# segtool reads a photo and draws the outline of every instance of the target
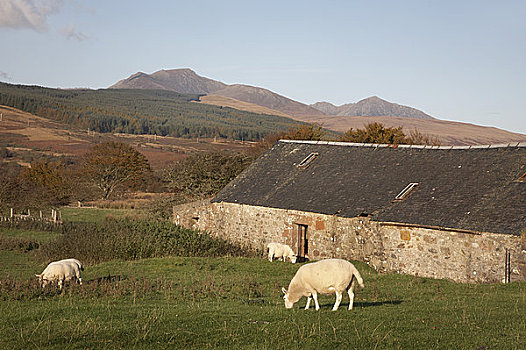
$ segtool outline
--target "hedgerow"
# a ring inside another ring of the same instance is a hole
[[[208,257],[231,256],[254,256],[254,252],[247,248],[213,236],[208,233],[190,229],[167,222],[125,219],[108,219],[101,223],[79,223],[65,222],[61,228],[62,232],[55,241],[41,246],[40,253],[42,260],[47,261],[71,257],[79,259],[85,263],[92,264],[116,259],[131,260],[156,257],[175,256],[191,257],[195,256]]]

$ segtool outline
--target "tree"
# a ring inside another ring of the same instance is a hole
[[[15,163],[4,163],[0,168],[0,210],[4,210],[10,208],[19,207],[25,203],[25,199],[29,197],[28,195],[26,186],[22,186],[19,176],[22,169],[22,167]]]
[[[211,153],[197,154],[191,156],[178,162],[172,167],[167,170],[165,178],[171,191],[181,194],[187,199],[192,200],[212,196],[224,187],[253,161],[253,158],[242,154],[223,154],[216,152]]]
[[[315,124],[311,124],[307,125],[301,125],[294,128],[290,128],[288,132],[282,137],[283,139],[298,140],[309,140],[320,141],[324,137],[326,133],[322,126]]]
[[[323,139],[326,135],[326,131],[319,125],[315,124],[306,124],[295,127],[291,127],[287,132],[283,131],[266,135],[263,140],[256,143],[253,147],[251,154],[258,156],[265,151],[273,146],[274,143],[281,139],[296,140],[310,140],[319,141]]]
[[[422,133],[415,129],[410,132],[408,137],[407,138],[408,144],[417,145],[427,145],[440,146],[441,144],[439,139],[435,136],[431,136],[426,134],[422,134]]]
[[[406,143],[406,137],[402,130],[402,127],[385,127],[382,123],[373,122],[365,125],[365,129],[357,129],[355,130],[352,128],[346,131],[344,135],[340,137],[340,141],[348,142],[365,143],[392,144],[402,144]]]
[[[53,206],[64,205],[69,203],[72,191],[72,181],[68,174],[65,166],[60,162],[49,162],[41,161],[32,163],[30,168],[25,168],[21,171],[20,176],[22,183],[27,185],[33,195],[32,201],[36,204],[40,204],[46,206],[50,205]]]
[[[340,137],[340,141],[347,142],[366,143],[389,144],[395,145],[402,144],[410,144],[429,145],[440,146],[440,140],[436,137],[431,136],[421,133],[416,129],[410,132],[409,136],[406,136],[401,127],[386,127],[380,123],[374,122],[366,125],[364,129],[359,129],[355,130],[351,128],[344,135]]]
[[[126,144],[118,142],[105,142],[94,146],[90,150],[83,158],[82,167],[82,171],[87,180],[91,181],[102,193],[102,199],[106,200],[118,189],[123,190],[137,186],[151,170],[147,158],[132,147]]]

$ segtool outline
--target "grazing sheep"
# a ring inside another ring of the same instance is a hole
[[[64,263],[70,263],[74,264],[78,267],[77,272],[77,279],[80,285],[82,285],[82,280],[80,271],[84,271],[84,267],[82,263],[78,260],[74,258],[70,258],[68,259],[64,259],[57,262]]]
[[[275,243],[270,243],[267,245],[268,253],[268,259],[272,262],[274,257],[277,258],[281,258],[284,262],[288,257],[292,263],[296,263],[296,256],[293,251],[289,246],[285,244]]]
[[[84,271],[84,267],[82,263],[78,260],[74,258],[67,258],[69,259],[64,259],[57,262],[72,262],[78,265],[79,269],[83,271]]]
[[[44,270],[41,274],[37,274],[35,275],[39,280],[42,287],[45,287],[46,285],[55,281],[58,281],[59,288],[62,289],[63,283],[73,279],[77,281],[81,282],[80,273],[80,268],[78,264],[74,262],[70,261],[57,261],[55,262],[51,262]]]
[[[303,296],[307,296],[307,303],[305,309],[309,309],[311,298],[314,299],[316,311],[320,308],[318,302],[317,297],[317,293],[326,294],[336,293],[336,301],[333,307],[333,311],[337,310],[342,299],[342,293],[347,289],[350,301],[348,310],[352,310],[354,295],[353,290],[356,279],[360,287],[364,287],[363,281],[360,274],[353,264],[345,260],[339,259],[327,259],[316,262],[307,264],[300,267],[295,275],[292,279],[287,290],[282,288],[286,308],[292,308],[294,304]]]

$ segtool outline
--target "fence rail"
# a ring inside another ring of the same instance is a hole
[[[35,221],[55,223],[59,224],[62,223],[62,219],[61,212],[55,209],[51,209],[51,216],[45,216],[41,210],[38,216],[31,215],[31,211],[27,209],[27,212],[23,214],[16,214],[11,207],[9,216],[0,216],[0,222],[26,221]]]

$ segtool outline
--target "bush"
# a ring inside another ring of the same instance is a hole
[[[212,196],[218,192],[223,188],[233,179],[241,173],[245,168],[249,166],[254,159],[252,157],[241,154],[224,154],[217,152],[212,153],[198,154],[192,155],[185,159],[178,162],[172,167],[166,170],[164,178],[168,184],[168,188],[179,196],[187,198],[188,201],[200,199]]]
[[[28,252],[39,248],[39,243],[35,239],[22,237],[8,237],[0,235],[0,250],[7,250],[23,252]]]
[[[47,221],[39,220],[10,220],[6,221],[0,221],[0,227],[11,229],[25,230],[42,231],[51,232],[55,231],[56,232],[61,230],[61,226],[59,224]]]
[[[347,131],[340,137],[339,141],[348,142],[367,143],[388,144],[397,145],[401,144],[422,145],[427,145],[440,146],[440,140],[436,137],[425,134],[423,134],[416,129],[410,132],[409,136],[406,136],[401,127],[387,127],[380,123],[374,122],[366,125],[364,129],[357,129],[355,130],[352,128]]]
[[[102,223],[97,224],[89,223],[63,223],[61,236],[54,242],[46,244],[41,247],[41,256],[44,261],[55,260],[73,256],[86,263],[96,263],[116,259],[131,260],[156,257],[173,256],[183,256],[188,257],[199,256],[208,257],[231,256],[252,256],[253,254],[249,249],[231,243],[223,239],[213,237],[207,233],[189,229],[166,222],[123,219],[108,219]]]

